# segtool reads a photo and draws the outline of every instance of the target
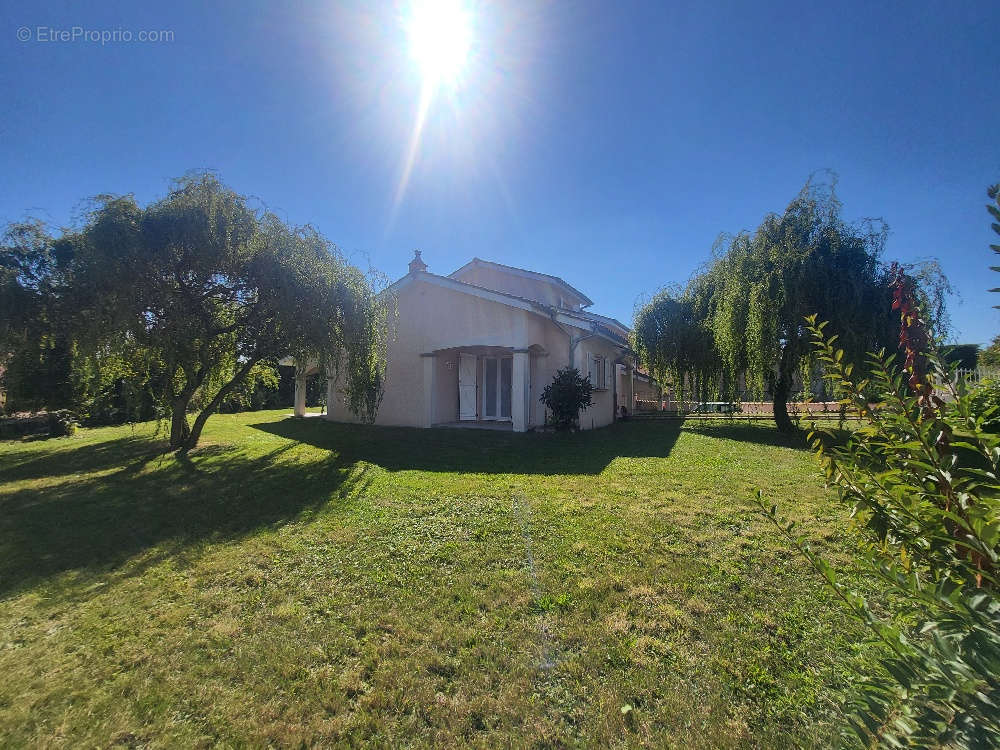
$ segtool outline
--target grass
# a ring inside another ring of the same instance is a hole
[[[82,430],[72,438],[0,443],[0,675],[0,745],[240,746],[247,745],[619,747],[820,746],[835,744],[841,691],[865,655],[863,634],[749,501],[758,486],[779,502],[833,560],[846,565],[853,541],[841,533],[846,514],[822,483],[811,454],[766,426],[630,423],[574,435],[519,435],[491,432],[373,428],[285,418],[287,411],[213,416],[200,448],[185,458],[168,455],[153,425]]]

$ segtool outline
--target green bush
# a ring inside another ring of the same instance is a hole
[[[992,379],[987,379],[970,388],[971,407],[977,413],[985,415],[984,429],[993,433],[1000,433],[1000,380]]]
[[[77,430],[79,423],[74,413],[68,410],[59,410],[48,414],[48,429],[50,437],[55,437],[72,436]]]
[[[558,370],[551,383],[544,388],[540,400],[549,410],[549,423],[557,429],[566,430],[576,426],[580,410],[591,406],[593,387],[588,376],[582,376],[576,368],[569,367]]]
[[[816,430],[809,434],[829,481],[852,508],[853,522],[866,536],[862,560],[893,606],[887,618],[876,615],[863,597],[845,587],[832,567],[808,545],[806,538],[793,536],[793,526],[758,499],[768,516],[777,523],[833,588],[852,613],[866,623],[885,647],[884,654],[849,705],[852,735],[862,746],[983,748],[1000,746],[1000,517],[1000,437],[986,429],[996,412],[960,384],[954,386],[947,368],[931,351],[930,340],[914,306],[909,306],[904,289],[901,308],[904,366],[896,367],[894,357],[872,356],[869,362],[870,379],[858,381],[851,376],[854,368],[814,319],[808,319],[819,359],[846,406],[862,419],[862,426],[846,437]]]

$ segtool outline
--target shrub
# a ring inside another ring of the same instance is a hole
[[[853,367],[813,318],[808,320],[819,358],[847,406],[862,419],[862,426],[838,442],[831,433],[815,430],[809,434],[828,479],[853,510],[853,521],[869,540],[862,548],[863,563],[882,586],[895,611],[889,620],[875,616],[864,598],[844,587],[833,568],[800,537],[793,536],[794,525],[779,517],[775,506],[763,509],[825,578],[852,613],[862,620],[887,647],[876,671],[863,680],[859,694],[851,700],[849,723],[863,746],[960,747],[1000,747],[1000,580],[997,567],[1000,553],[1000,437],[985,430],[994,412],[968,393],[962,383],[953,384],[946,366],[931,352],[930,338],[915,306],[911,305],[905,281],[898,282],[897,300],[902,320],[901,344],[906,358],[902,370],[883,354],[869,357],[871,380],[853,380]],[[938,396],[948,388],[947,401]],[[867,396],[879,394],[873,404]]]
[[[59,410],[48,413],[48,429],[50,437],[55,437],[72,436],[76,431],[79,424],[75,414],[68,410]]]
[[[971,407],[976,413],[986,415],[983,427],[988,431],[994,433],[1000,433],[1000,380],[988,379],[982,381],[970,389]]]
[[[589,407],[592,403],[593,387],[588,377],[582,376],[576,368],[569,367],[558,370],[551,383],[544,388],[540,400],[550,411],[549,423],[556,428],[562,430],[570,429],[576,426],[580,410]]]

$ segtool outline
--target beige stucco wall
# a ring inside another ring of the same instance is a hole
[[[649,400],[657,400],[660,396],[660,389],[652,383],[648,381],[636,378],[634,382],[634,392],[636,397]]]
[[[628,389],[628,371],[623,367],[618,367],[617,401],[619,406],[625,405],[631,412],[635,407],[634,400],[639,399],[650,401],[656,401],[661,398],[666,399],[669,395],[669,391],[661,391],[655,381],[644,380],[637,375],[632,382],[633,403],[629,405]]]
[[[516,349],[529,349],[528,426],[544,424],[545,410],[539,399],[542,390],[552,379],[557,369],[567,365],[569,357],[569,341],[566,333],[543,315],[433,284],[418,278],[401,286],[397,293],[398,318],[395,325],[395,335],[389,347],[384,398],[376,419],[376,425],[424,426],[426,419],[423,354],[434,352],[434,424],[458,420],[458,353],[463,350],[479,354],[509,353]],[[595,393],[593,406],[581,415],[581,427],[588,429],[609,424],[614,418],[611,389]],[[588,351],[615,359],[621,352],[614,344],[598,338],[590,338],[577,345],[574,365],[585,372]],[[328,404],[328,418],[339,421],[355,421],[340,395]],[[482,365],[480,360],[477,377],[481,395]],[[584,333],[581,329],[569,329],[576,335]]]
[[[436,390],[434,423],[440,423],[454,421],[458,418],[458,350],[448,350],[439,354],[436,358],[435,365],[435,382]]]
[[[454,278],[463,282],[542,302],[550,305],[559,306],[561,297],[566,298],[564,303],[575,303],[577,300],[571,300],[568,292],[562,290],[554,283],[515,274],[496,268],[485,266],[473,266],[455,274]]]
[[[581,412],[579,421],[581,429],[592,429],[605,426],[613,422],[615,409],[614,390],[610,382],[606,390],[595,390],[592,395],[592,406]],[[582,374],[586,374],[587,368],[588,352],[598,356],[602,356],[612,362],[621,355],[621,350],[612,343],[600,338],[595,337],[584,340],[577,345],[574,360],[574,365]]]

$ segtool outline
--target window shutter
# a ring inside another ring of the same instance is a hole
[[[592,352],[587,352],[587,375],[593,385],[595,383],[594,370],[594,358]]]
[[[614,364],[609,358],[605,358],[605,376],[604,387],[609,390],[612,390],[613,380],[613,372]]]

